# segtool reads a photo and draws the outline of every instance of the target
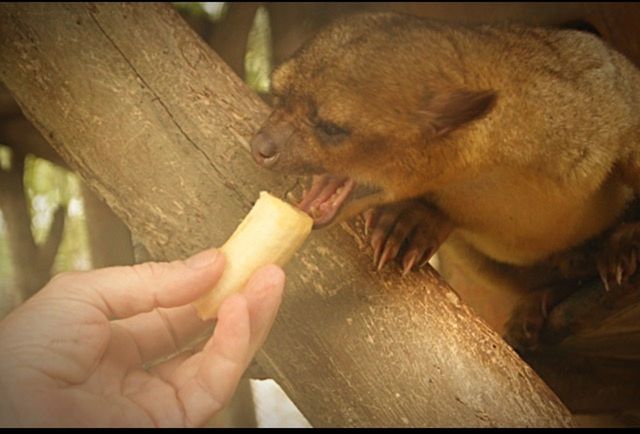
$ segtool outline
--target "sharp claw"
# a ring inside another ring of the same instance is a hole
[[[365,236],[368,236],[368,233],[371,226],[373,214],[372,210],[369,210],[364,212],[364,230]]]
[[[370,241],[370,245],[375,249],[379,248],[383,243],[385,236],[385,234],[381,231],[377,230],[372,233]]]
[[[292,191],[290,191],[286,193],[286,199],[291,203],[296,206],[299,202],[299,200]]]
[[[615,279],[618,286],[621,286],[622,282],[623,272],[623,268],[621,264],[618,264],[616,268],[616,270]]]
[[[373,257],[373,265],[376,266],[377,266],[381,251],[381,250],[380,246],[379,248],[375,249]],[[379,269],[378,266],[377,268]]]
[[[380,261],[378,264],[377,270],[380,271],[384,266],[390,260],[395,256],[395,251],[392,255],[392,251],[396,249],[394,249],[392,244],[391,243],[387,243],[380,259]]]
[[[433,249],[428,249],[423,255],[419,264],[419,268],[426,266],[433,255]]]
[[[375,238],[375,240],[372,236],[372,245],[374,249],[373,261],[374,267],[378,264],[383,247],[382,237]]]
[[[601,281],[602,281],[606,291],[610,291],[606,270],[602,263],[600,261],[597,265],[598,271]]]
[[[413,267],[413,266],[418,258],[418,252],[414,250],[406,254],[403,260],[403,271],[402,275],[403,277],[410,272]]]

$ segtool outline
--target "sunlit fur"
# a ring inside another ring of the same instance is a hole
[[[483,254],[498,261],[522,265],[531,264],[581,242],[611,226],[634,195],[630,184],[638,184],[640,74],[630,62],[590,33],[509,25],[458,27],[392,13],[360,14],[339,20],[312,39],[273,73],[272,87],[278,103],[266,128],[277,128],[280,121],[292,123],[297,131],[287,142],[279,145],[282,155],[274,170],[305,172],[318,171],[349,175],[358,181],[381,187],[385,193],[375,200],[387,202],[424,195],[457,225],[456,235]],[[337,143],[322,141],[314,127],[314,116],[347,128],[351,134]],[[481,107],[457,107],[464,102],[449,97],[457,91],[495,96]]]

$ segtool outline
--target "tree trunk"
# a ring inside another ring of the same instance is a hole
[[[159,260],[183,257],[205,247],[223,244],[262,190],[282,193],[292,180],[257,168],[248,153],[248,141],[268,113],[266,107],[183,22],[168,4],[72,4],[46,5],[0,4],[0,76],[30,119],[72,167],[77,170]],[[358,221],[314,233],[287,269],[287,289],[279,315],[258,360],[267,373],[275,378],[313,426],[569,426],[572,418],[559,400],[526,364],[491,330],[470,311],[432,270],[401,278],[397,270],[374,273]]]

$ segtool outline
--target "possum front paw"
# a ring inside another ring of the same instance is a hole
[[[636,272],[638,268],[638,261],[640,258],[640,224],[639,222],[621,224],[609,237],[606,241],[604,247],[597,260],[597,265],[599,274],[607,290],[623,288],[627,288],[631,284],[630,279]]]
[[[378,271],[382,269],[386,263],[396,258],[402,259],[403,275],[409,272],[415,265],[421,266],[425,265],[448,236],[453,226],[441,212],[417,200],[410,200],[381,206],[364,212],[365,224],[365,233],[371,232],[371,245],[374,250],[374,264]]]

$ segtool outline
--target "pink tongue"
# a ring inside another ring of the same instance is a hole
[[[305,194],[297,207],[308,213],[312,208],[317,208],[322,203],[332,196],[335,192],[348,178],[339,178],[328,175],[314,175],[312,178],[312,185],[310,191]]]

